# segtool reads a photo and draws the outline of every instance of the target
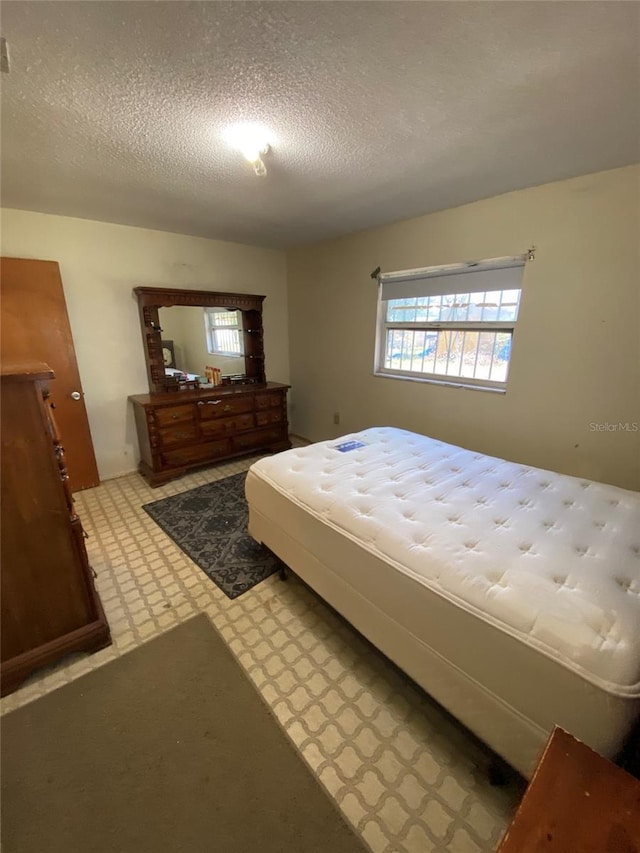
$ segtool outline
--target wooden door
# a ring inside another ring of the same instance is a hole
[[[43,361],[53,369],[56,377],[50,384],[52,402],[65,451],[71,489],[75,491],[98,485],[99,479],[62,284],[58,262],[13,258],[1,258],[0,355],[3,363]]]

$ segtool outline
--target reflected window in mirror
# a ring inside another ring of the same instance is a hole
[[[209,354],[233,357],[244,357],[244,351],[242,329],[242,320],[238,311],[232,310],[222,310],[214,308],[204,308],[205,326]]]
[[[175,353],[174,344],[173,340],[162,340],[161,343],[163,359],[165,368],[173,369],[176,368]]]

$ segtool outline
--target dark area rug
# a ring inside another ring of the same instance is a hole
[[[248,509],[244,492],[245,472],[185,492],[144,505],[143,508],[162,529],[208,576],[230,599],[236,598],[275,572],[279,566],[277,558],[269,551],[250,537],[247,531]]]
[[[239,664],[204,613],[125,655],[23,707],[2,717],[2,853],[365,853],[365,848],[304,762]]]

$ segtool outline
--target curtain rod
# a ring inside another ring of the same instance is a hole
[[[445,271],[469,270],[477,266],[494,263],[509,259],[506,257],[500,258],[487,259],[478,261],[464,262],[460,264],[456,264],[428,267],[420,268],[409,270],[397,271],[397,274],[416,274],[423,271],[433,271],[434,275],[436,270]],[[535,259],[536,246],[532,246],[527,252],[520,256],[508,256],[508,257],[521,258],[526,261],[531,261]],[[371,272],[370,277],[379,282],[381,274],[381,267],[379,266]]]

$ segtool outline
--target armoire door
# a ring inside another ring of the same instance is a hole
[[[71,489],[75,491],[99,485],[99,478],[62,284],[58,262],[4,257],[0,261],[0,353],[3,364],[31,361],[43,361],[53,369],[56,378],[50,382],[51,400],[55,408],[55,416],[62,440]]]

